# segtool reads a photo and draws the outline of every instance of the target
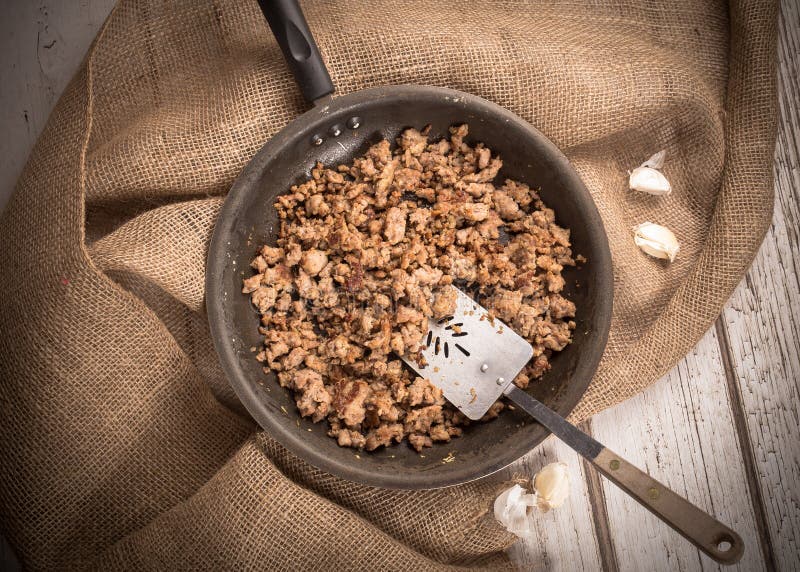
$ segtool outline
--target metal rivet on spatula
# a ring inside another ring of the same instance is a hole
[[[505,383],[505,379],[502,377],[498,377],[496,381],[497,385],[502,385]]]
[[[488,364],[485,363],[480,366],[480,370],[483,372],[485,372],[487,371],[489,367]]]

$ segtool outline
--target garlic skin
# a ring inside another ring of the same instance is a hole
[[[663,166],[665,161],[666,154],[666,150],[661,150],[653,155],[646,161],[640,167],[648,167],[654,169],[660,170]]]
[[[537,507],[543,512],[548,512],[550,509],[560,507],[569,496],[570,489],[570,485],[567,465],[562,462],[549,463],[544,467],[534,476],[533,483],[537,499]]]
[[[533,523],[527,508],[536,506],[536,496],[532,494],[527,494],[524,488],[516,484],[497,496],[494,505],[494,513],[496,520],[510,532],[521,538],[528,536],[533,532]]]
[[[675,259],[680,247],[677,239],[673,233],[666,227],[649,222],[645,222],[633,228],[635,244],[648,255],[661,259],[666,259],[673,263]]]
[[[656,196],[662,196],[670,194],[672,190],[670,183],[662,173],[655,169],[647,167],[639,167],[630,172],[629,183],[629,187],[634,190],[647,193]]]
[[[664,175],[659,171],[663,166],[666,154],[666,150],[662,150],[652,156],[639,167],[630,172],[629,177],[629,186],[631,189],[657,196],[662,196],[670,194],[672,190],[671,185]]]

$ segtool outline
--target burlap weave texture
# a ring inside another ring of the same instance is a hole
[[[104,569],[364,569],[417,570],[449,565],[507,566],[502,550],[513,540],[495,525],[488,511],[497,485],[487,482],[425,492],[384,491],[342,482],[294,458],[244,417],[215,360],[203,307],[204,256],[215,219],[229,185],[256,150],[305,107],[255,2],[122,0],[110,16],[39,140],[0,224],[0,425],[3,461],[0,467],[0,526],[27,567],[34,569],[93,567]],[[699,1],[444,2],[388,0],[382,3],[305,1],[305,11],[340,94],[379,84],[411,83],[447,86],[487,98],[524,117],[551,138],[571,158],[597,203],[608,231],[615,268],[615,309],[608,350],[574,418],[581,419],[637,393],[674,365],[704,333],[752,260],[772,214],[772,159],[776,121],[775,86],[776,3],[772,1],[713,2]],[[646,220],[668,225],[681,241],[681,254],[672,265],[646,257],[632,243],[631,226]],[[665,172],[676,190],[663,199],[628,191],[627,172],[659,149],[667,149]]]

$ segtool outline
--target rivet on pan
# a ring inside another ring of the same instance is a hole
[[[648,494],[651,499],[653,500],[657,500],[660,496],[659,491],[658,489],[653,487],[648,490]]]
[[[316,135],[312,136],[311,141],[313,145],[318,146],[322,144],[324,140],[323,139],[320,135]]]
[[[348,128],[353,129],[357,129],[360,127],[361,123],[361,119],[358,117],[350,117],[352,118],[348,119],[346,123]]]
[[[329,130],[329,134],[334,137],[339,137],[337,136],[341,135],[342,131],[341,127],[338,125],[333,125]]]
[[[489,367],[488,364],[485,363],[480,366],[480,368],[481,372],[485,372],[487,371]]]
[[[502,377],[498,377],[496,381],[497,385],[502,385],[505,383],[505,379]]]
[[[611,461],[610,461],[609,465],[611,470],[615,470],[619,469],[620,465],[620,461],[615,459]]]

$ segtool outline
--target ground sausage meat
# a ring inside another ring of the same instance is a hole
[[[488,309],[532,343],[534,356],[514,382],[523,388],[550,369],[549,357],[571,342],[576,307],[560,293],[564,286],[563,267],[575,265],[570,248],[569,231],[556,225],[554,212],[543,204],[537,192],[519,181],[494,182],[503,162],[483,145],[467,145],[468,126],[452,128],[450,138],[430,143],[425,130],[406,129],[398,139],[394,152],[385,140],[371,147],[364,156],[332,170],[317,164],[310,179],[278,198],[275,205],[281,222],[276,246],[263,246],[251,263],[256,274],[243,280],[243,289],[259,312],[264,344],[255,357],[294,393],[300,415],[330,424],[328,434],[342,446],[373,450],[406,440],[418,451],[460,435],[469,421],[445,400],[440,390],[402,365],[398,356],[419,352],[429,321],[452,313],[456,299],[452,284],[479,296]],[[504,407],[498,401],[483,420],[495,418]]]

